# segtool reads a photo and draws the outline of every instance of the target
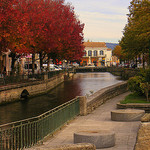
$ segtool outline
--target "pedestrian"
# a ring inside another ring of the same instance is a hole
[[[6,75],[6,67],[4,65],[3,74],[4,78]]]

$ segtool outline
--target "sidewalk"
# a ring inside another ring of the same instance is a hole
[[[92,130],[101,130],[105,129],[112,130],[115,132],[116,136],[116,144],[115,146],[110,148],[100,149],[101,150],[133,150],[136,140],[136,138],[140,123],[140,121],[132,122],[121,122],[111,121],[111,117],[110,112],[115,109],[116,109],[116,103],[121,100],[127,95],[129,94],[128,92],[111,99],[101,106],[99,107],[90,114],[86,116],[80,116],[78,117],[67,125],[61,130],[54,135],[54,137],[50,138],[41,145],[26,149],[27,150],[39,150],[39,148],[48,148],[60,145],[69,144],[73,144],[73,134],[78,131],[81,130],[87,130],[85,129]]]

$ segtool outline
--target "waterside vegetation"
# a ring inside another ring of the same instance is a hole
[[[128,83],[128,87],[129,89],[132,93],[128,95],[125,99],[120,102],[121,104],[134,103],[150,103],[150,97],[149,99],[150,91],[150,69],[142,69],[136,76],[129,78]]]
[[[125,97],[126,98],[119,103],[123,104],[132,103],[150,103],[150,102],[147,102],[146,98],[144,97],[146,96],[140,95],[140,96],[136,93],[133,93],[129,94],[129,95]]]

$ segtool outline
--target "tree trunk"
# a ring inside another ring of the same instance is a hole
[[[51,71],[49,70],[50,60],[50,54],[48,54],[47,67],[47,72]]]
[[[136,56],[136,60],[135,65],[137,68],[138,61]]]
[[[138,56],[139,60],[139,64],[141,64],[141,55]]]
[[[148,65],[150,69],[150,46],[149,48],[149,60]]]
[[[12,58],[11,67],[11,74],[12,76],[15,72],[15,67],[16,55],[15,53],[11,53],[10,57]]]
[[[43,59],[42,52],[39,52],[40,62],[40,69],[42,73],[43,71]]]
[[[35,64],[34,66],[35,62],[35,54],[32,54],[32,74],[36,73],[35,72]]]
[[[145,61],[144,52],[143,55],[143,67],[145,70]]]
[[[3,62],[4,61],[0,60],[0,72],[2,75],[3,67]]]

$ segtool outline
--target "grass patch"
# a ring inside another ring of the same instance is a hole
[[[128,96],[126,96],[124,100],[120,101],[121,104],[133,103],[150,103],[150,102],[147,102],[146,97],[144,96],[139,96],[139,95],[135,93],[133,93],[129,94]]]

